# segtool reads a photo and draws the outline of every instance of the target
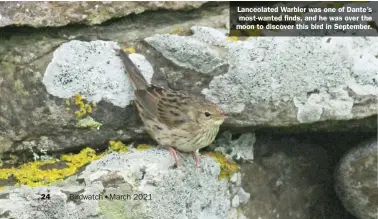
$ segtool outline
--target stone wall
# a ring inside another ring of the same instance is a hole
[[[1,2],[0,10],[0,218],[122,218],[141,219],[148,218],[229,219],[256,218],[311,219],[315,218],[354,219],[377,218],[377,149],[378,41],[376,37],[260,37],[240,38],[228,36],[228,3],[213,2]],[[149,83],[175,90],[180,90],[209,99],[217,104],[229,115],[214,143],[201,151],[202,156],[200,168],[195,168],[191,157],[184,154],[180,168],[173,168],[174,160],[145,133],[133,102],[133,91],[118,53],[120,49],[130,51],[132,59]]]

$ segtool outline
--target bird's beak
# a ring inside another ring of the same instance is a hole
[[[225,120],[226,119],[229,117],[227,114],[223,113],[221,114],[221,118]]]

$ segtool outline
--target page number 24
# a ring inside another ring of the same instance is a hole
[[[39,199],[43,200],[50,199],[50,194],[41,194],[40,196],[42,197]]]

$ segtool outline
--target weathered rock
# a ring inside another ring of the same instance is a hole
[[[372,20],[357,20],[353,21],[344,19],[334,23],[340,25],[357,25],[361,24],[366,25],[370,25],[370,29],[349,28],[349,30],[341,29],[339,25],[338,29],[333,28],[313,29],[312,28],[296,30],[283,30],[277,31],[267,30],[263,30],[262,34],[266,36],[343,36],[347,37],[354,36],[376,36],[378,35],[377,31],[378,13],[376,6],[374,2],[360,2],[362,3],[353,2],[349,4],[346,2],[331,3],[327,6],[322,3],[313,1],[315,2],[310,2],[302,3],[302,7],[315,8],[335,7],[338,8],[344,7],[355,8],[369,8],[373,11],[368,12],[368,16],[372,17]],[[308,25],[309,28],[313,22],[309,21],[305,21],[304,17],[312,17],[316,16],[331,17],[329,16],[338,17],[343,17],[350,16],[350,11],[345,10],[341,12],[337,10],[334,12],[324,12],[323,10],[319,12],[307,12],[298,16],[303,20],[300,22],[292,22],[295,24]],[[357,17],[363,15],[364,13],[351,12]],[[331,24],[328,22],[316,22],[319,24]],[[288,6],[289,4],[284,3],[285,6]],[[291,5],[297,7],[300,5]],[[293,15],[298,15],[298,14],[293,13]],[[290,14],[289,12],[284,14]]]
[[[125,16],[133,13],[138,14],[143,12],[162,9],[169,10],[187,10],[197,8],[206,2],[187,2],[183,1],[175,2],[152,1],[148,2],[0,2],[0,27],[11,25],[23,25],[36,27],[63,26],[69,24],[80,23],[92,25],[99,24],[110,19]]]
[[[215,151],[219,151],[226,156],[236,161],[253,161],[254,156],[253,152],[254,148],[254,143],[256,142],[256,138],[254,133],[249,133],[243,134],[237,139],[236,140],[232,140],[232,135],[231,133],[226,131],[222,133],[220,137],[216,140],[215,144],[216,146]]]
[[[195,39],[182,36],[172,35],[166,34],[164,35],[159,35],[154,37],[146,38],[145,40],[156,49],[162,52],[163,55],[168,59],[169,59],[179,66],[184,67],[191,69],[196,70],[203,73],[208,73],[212,71],[222,65],[226,63],[225,57],[226,53],[220,54],[217,50],[212,48],[208,45],[200,41]]]
[[[275,38],[271,37],[255,38],[235,42],[227,39],[223,31],[214,29],[193,27],[193,36],[184,36],[156,35],[144,39],[165,57],[178,65],[204,73],[215,75],[209,84],[201,84],[202,92],[206,97],[221,105],[224,110],[232,115],[231,119],[226,122],[231,126],[286,126],[318,122],[330,120],[343,121],[353,119],[358,119],[376,115],[377,109],[378,81],[377,55],[378,42],[376,38],[322,38],[318,37],[300,38]],[[200,63],[210,64],[212,68],[192,64],[185,60],[186,55]],[[221,72],[219,63],[228,63],[228,70]],[[170,79],[174,84],[175,79]],[[191,49],[187,48],[190,43]]]
[[[139,15],[113,20],[105,25],[87,26],[86,25],[38,29],[14,27],[4,27],[0,39],[0,153],[5,151],[26,150],[43,154],[87,145],[104,147],[109,140],[134,140],[143,133],[132,105],[133,94],[121,63],[114,50],[133,46],[137,53],[130,56],[150,82],[202,95],[220,104],[231,115],[226,124],[232,131],[260,127],[291,127],[295,125],[304,130],[313,129],[331,131],[343,129],[334,126],[336,122],[345,121],[343,126],[349,129],[364,127],[368,130],[376,130],[377,94],[377,38],[261,38],[239,39],[226,37],[226,27],[228,20],[228,4],[214,3],[185,14],[172,10],[199,7],[203,3],[151,2],[74,3],[70,2],[40,3],[26,7],[30,2],[0,3],[0,13],[0,25],[59,26],[76,23],[97,24],[109,19],[135,13]],[[18,188],[8,187],[0,193],[0,218],[122,218],[155,218],[246,219],[243,212],[250,218],[321,218],[346,219],[335,201],[328,154],[325,150],[336,151],[340,149],[326,144],[321,149],[316,143],[308,145],[299,141],[275,140],[261,141],[261,135],[243,134],[238,140],[227,134],[214,144],[231,157],[254,162],[243,164],[242,173],[234,174],[229,183],[217,180],[219,165],[209,158],[201,159],[201,168],[195,170],[192,158],[184,159],[180,169],[171,168],[173,161],[165,150],[156,149],[140,152],[108,155],[86,167],[81,173],[53,186],[33,188],[25,187]],[[152,201],[116,200],[70,200],[70,195],[101,194],[125,194],[144,193],[152,195]],[[51,198],[43,201],[37,199],[48,192]],[[365,123],[367,118],[373,118],[373,123]],[[25,12],[9,13],[20,8]],[[147,10],[157,11],[138,14]],[[0,186],[10,184],[2,181]]]
[[[46,87],[48,93],[61,98],[69,98],[80,93],[86,100],[97,103],[102,100],[109,102],[116,106],[122,107],[126,107],[134,97],[132,87],[129,82],[122,62],[118,55],[120,48],[116,42],[96,41],[89,42],[75,41],[63,44],[54,52],[54,57],[47,67],[46,71],[43,78],[43,83]],[[147,81],[150,82],[153,74],[152,66],[145,59],[142,55],[136,54],[132,54],[130,58],[133,60],[143,73]]]
[[[141,219],[166,218],[179,219],[183,218],[194,219],[219,219],[232,218],[236,219],[241,217],[229,217],[229,214],[235,210],[231,205],[227,180],[218,181],[218,176],[220,169],[219,165],[211,158],[202,158],[200,168],[195,168],[193,158],[182,159],[182,164],[179,169],[172,168],[174,161],[165,149],[150,149],[141,152],[135,151],[120,154],[114,153],[105,156],[89,165],[77,176],[73,176],[55,185],[32,188],[28,187],[13,188],[7,187],[5,191],[0,191],[0,218],[61,218],[65,219],[74,218],[136,218]],[[42,194],[49,195],[49,199],[41,200]],[[246,198],[241,191],[240,196]],[[83,198],[86,194],[88,199]]]
[[[378,217],[377,207],[378,205],[378,189],[377,184],[378,160],[378,145],[377,140],[373,140],[363,143],[359,146],[349,151],[342,159],[338,167],[335,171],[336,185],[336,191],[342,202],[347,210],[360,219],[374,219]]]
[[[125,108],[133,97],[132,89],[124,72],[124,68],[120,59],[117,55],[120,48],[115,42],[95,41],[90,43],[75,41],[60,46],[54,53],[52,61],[48,65],[42,79],[41,73],[31,64],[29,68],[19,67],[9,62],[2,62],[3,68],[0,69],[0,76],[3,81],[1,89],[2,94],[0,100],[3,106],[0,110],[0,114],[2,122],[1,132],[3,144],[0,145],[0,151],[24,150],[35,149],[37,152],[41,150],[54,151],[61,150],[87,144],[98,145],[117,138],[125,140],[129,139],[140,131],[139,126],[136,122],[135,112],[132,107]],[[146,79],[151,78],[153,71],[151,66],[144,60],[143,56],[134,54],[131,59],[142,66],[141,70],[146,73]],[[83,127],[81,121],[86,119],[91,114],[92,123],[101,124],[95,128],[89,124]],[[19,143],[14,145],[14,141]]]
[[[250,193],[250,200],[242,207],[245,217],[250,218],[270,219],[276,218],[295,219],[325,218],[344,219],[342,211],[336,207],[337,199],[332,191],[332,173],[330,163],[330,158],[325,149],[313,144],[302,143],[302,141],[292,138],[272,138],[265,136],[258,136],[254,146],[255,150],[255,157],[253,163],[246,163],[241,165],[242,186],[246,192]]]
[[[112,71],[120,64],[105,51],[100,51],[99,62],[94,64],[97,70],[106,71],[110,70],[109,77],[103,77],[106,86],[115,88],[114,90],[99,86],[102,82],[93,77],[94,73],[80,74],[71,68],[62,67],[70,70],[65,77],[55,75],[61,73],[56,64],[63,61],[59,57],[76,57],[80,62],[68,58],[64,64],[82,71],[89,69],[79,51],[72,53],[60,45],[71,39],[93,40],[104,39],[116,42],[123,46],[135,46],[137,53],[143,54],[147,58],[140,67],[152,65],[154,73],[152,81],[182,90],[197,94],[203,93],[208,98],[218,103],[232,115],[225,125],[231,128],[285,126],[300,125],[298,129],[317,129],[334,131],[345,128],[365,127],[370,130],[376,127],[376,118],[369,123],[351,119],[359,119],[376,114],[376,77],[375,38],[360,39],[356,38],[343,38],[343,42],[336,38],[324,40],[317,38],[292,39],[288,38],[259,38],[234,42],[226,37],[225,25],[228,21],[228,8],[220,3],[213,7],[202,7],[184,15],[179,12],[162,12],[158,11],[140,14],[132,19],[126,18],[115,21],[108,25],[96,26],[64,27],[46,31],[37,29],[5,28],[0,41],[0,102],[1,106],[0,111],[0,151],[9,151],[29,148],[61,150],[86,145],[100,145],[111,139],[128,140],[135,137],[141,130],[132,107],[128,105],[131,99],[121,75]],[[101,100],[90,116],[97,122],[102,124],[100,130],[77,128],[78,121],[74,115],[77,106],[66,106],[64,98],[76,92],[82,93],[87,100],[95,102]],[[78,77],[77,83],[84,86],[62,86],[68,81],[62,81],[53,87],[51,81],[43,84],[43,80],[64,78],[71,80],[74,75]],[[164,52],[162,46],[156,47],[161,53],[139,40],[146,38],[158,45],[169,44],[171,50]],[[185,59],[185,53],[179,45],[191,45],[191,59]],[[193,30],[192,36],[174,36],[165,34],[186,32]],[[99,66],[101,59],[110,61],[113,67]],[[358,53],[348,51],[355,43],[357,52],[365,55],[353,57]],[[305,64],[310,65],[305,72],[295,67]],[[173,4],[177,3],[149,2],[131,4]],[[110,76],[118,75],[118,79],[108,84]],[[337,121],[349,121],[345,124],[333,127]],[[248,60],[249,53],[245,51],[252,51],[254,60]],[[176,58],[171,62],[163,56]],[[114,3],[98,3],[106,6]],[[262,59],[265,54],[269,54],[269,58]],[[14,29],[23,31],[13,34]],[[298,56],[307,52],[311,55]],[[324,122],[319,128],[318,121]],[[57,4],[75,4],[73,3],[52,3]],[[91,79],[95,86],[89,85]],[[109,48],[100,46],[95,49]],[[42,2],[34,4],[48,4]],[[55,48],[59,48],[54,55]],[[170,45],[172,40],[177,40]]]
[[[127,18],[116,22],[108,26],[102,26],[54,29],[54,31],[40,31],[36,29],[23,29],[15,35],[12,28],[5,28],[0,37],[0,101],[1,106],[0,111],[0,152],[26,150],[35,152],[46,151],[57,151],[86,146],[103,146],[107,141],[116,139],[126,141],[134,138],[145,137],[133,106],[129,105],[132,95],[126,77],[119,67],[123,67],[112,50],[117,43],[123,46],[134,46],[138,52],[146,51],[144,46],[136,40],[153,34],[173,31],[179,28],[189,29],[195,23],[213,26],[222,25],[227,21],[223,6],[204,12],[202,8],[197,12],[184,17],[179,12],[163,13],[155,12],[138,16],[140,20],[140,25],[135,26],[135,22]],[[83,104],[90,104],[92,113],[86,113],[93,118],[92,124],[82,125],[88,121],[85,115],[78,119],[74,113],[80,111],[80,104],[75,104],[74,98],[69,96],[79,92],[84,97]],[[135,54],[132,59],[138,64],[142,71],[151,76],[154,71],[146,60],[151,61],[149,55],[145,61],[142,55]],[[65,45],[68,39],[92,39],[96,42],[89,43],[74,41]],[[99,38],[104,39],[114,39],[114,43],[100,42],[95,40]],[[198,18],[198,12],[204,18],[193,22],[193,18]],[[155,28],[158,22],[161,28]],[[92,103],[97,103],[97,107],[93,107]],[[152,17],[160,16],[158,20]],[[99,124],[103,124],[98,131]],[[69,100],[70,106],[65,103]],[[151,2],[145,4],[156,4]],[[96,54],[92,52],[101,52]]]

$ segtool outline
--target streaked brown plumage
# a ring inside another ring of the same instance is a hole
[[[135,99],[134,101],[147,132],[153,138],[163,147],[168,147],[169,151],[174,157],[178,167],[178,157],[175,149],[184,152],[193,152],[196,162],[196,167],[198,167],[198,150],[209,145],[213,141],[217,134],[220,126],[224,121],[226,116],[222,110],[212,102],[200,97],[151,85],[149,85],[140,72],[130,59],[128,54],[121,50],[120,53],[126,70],[134,88]]]

